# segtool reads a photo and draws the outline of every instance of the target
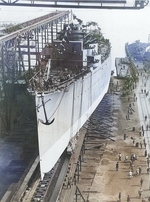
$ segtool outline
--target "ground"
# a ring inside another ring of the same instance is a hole
[[[113,126],[113,134],[115,137],[115,141],[105,140],[94,140],[99,141],[104,145],[99,149],[89,150],[85,150],[84,161],[82,164],[82,170],[80,174],[80,179],[77,185],[86,201],[93,202],[115,202],[119,201],[119,192],[121,192],[121,202],[127,201],[127,196],[129,195],[131,201],[138,202],[142,201],[143,196],[147,202],[150,195],[149,182],[149,174],[147,174],[147,163],[145,155],[145,149],[143,144],[142,149],[140,147],[136,147],[136,143],[143,141],[144,137],[139,135],[139,131],[140,125],[137,102],[134,99],[134,93],[136,92],[136,88],[133,92],[129,97],[123,98],[121,96],[121,89],[123,85],[124,80],[118,80],[113,78],[113,86],[117,85],[117,80],[119,84],[116,92],[119,97],[121,101],[117,108],[114,105],[114,110],[112,110],[114,128]],[[130,158],[132,154],[136,154],[138,156],[138,160],[135,160],[133,164],[134,166],[133,176],[130,180],[129,174],[130,168]],[[127,111],[130,103],[133,110],[134,110],[132,115],[129,116],[130,120],[126,120]],[[138,192],[141,186],[140,181],[142,177],[143,181],[142,187],[143,193],[140,200]],[[136,169],[140,166],[142,170],[140,175],[136,175]],[[116,172],[116,163],[119,162],[119,168]],[[129,158],[127,162],[124,162],[126,154]],[[119,161],[119,153],[121,153],[121,161]],[[125,141],[124,136],[125,132],[127,137]],[[135,142],[133,145],[133,138],[135,138]]]

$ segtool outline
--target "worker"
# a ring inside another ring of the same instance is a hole
[[[119,153],[119,161],[121,161],[121,153]]]
[[[140,181],[141,186],[142,188],[143,181],[144,181],[142,177]]]
[[[133,176],[132,175],[132,171],[130,169],[129,176],[130,180]]]
[[[127,202],[130,202],[130,196],[128,194],[127,198]]]
[[[138,192],[139,196],[139,200],[140,199],[143,192],[144,191],[140,188]]]
[[[119,163],[117,161],[116,166],[116,171],[118,171],[119,167]]]

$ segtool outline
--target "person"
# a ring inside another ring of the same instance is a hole
[[[148,131],[148,123],[146,126],[146,130]]]
[[[127,202],[130,202],[130,196],[128,194],[127,198]]]
[[[150,202],[150,198],[149,196],[148,201]]]
[[[148,166],[147,170],[147,174],[150,174],[150,168]]]
[[[145,202],[144,196],[142,199],[142,202]]]
[[[133,154],[133,161],[135,161],[135,156],[137,155]]]
[[[121,192],[119,192],[119,201],[121,201]]]
[[[139,175],[141,175],[141,171],[142,171],[141,167],[139,165]]]
[[[124,134],[124,140],[126,140],[126,134]]]
[[[118,171],[119,167],[119,163],[117,161],[116,166],[116,171]]]
[[[131,159],[130,161],[130,167],[128,168],[131,168],[133,163]]]
[[[132,175],[132,171],[130,169],[129,176],[130,180],[133,176]]]
[[[69,177],[68,176],[68,181],[67,188],[70,187],[71,189],[71,179],[73,178]]]
[[[145,158],[147,155],[147,150],[145,148]]]
[[[125,161],[126,163],[128,159],[128,155],[126,155],[125,157]]]
[[[144,135],[144,129],[143,131],[143,137]]]
[[[141,186],[142,188],[143,181],[144,181],[141,177],[140,184],[141,182]]]
[[[136,174],[139,175],[139,168],[136,169]]]
[[[137,142],[136,145],[136,147],[139,147],[139,142]]]
[[[132,163],[134,160],[133,154],[132,153],[130,160],[131,158]]]
[[[119,161],[121,161],[121,153],[119,153]]]
[[[139,196],[139,200],[140,199],[143,192],[144,191],[140,188],[138,192]]]

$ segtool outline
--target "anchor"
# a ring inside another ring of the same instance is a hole
[[[46,121],[45,124],[43,121],[43,124],[48,125],[52,124],[54,122],[55,118],[53,118],[53,119],[50,123],[48,120],[45,107],[44,98],[45,97],[41,96],[42,100],[42,104],[43,108]]]

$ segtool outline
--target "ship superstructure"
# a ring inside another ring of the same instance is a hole
[[[38,128],[39,151],[40,159],[41,178],[43,178],[44,174],[51,170],[61,155],[67,147],[69,151],[73,150],[75,143],[75,136],[83,125],[99,104],[108,89],[111,74],[110,55],[110,44],[105,45],[100,44],[97,38],[101,36],[98,28],[90,31],[86,28],[80,25],[69,24],[64,26],[64,30],[58,34],[57,40],[54,40],[51,44],[47,44],[41,53],[42,57],[40,66],[35,69],[34,75],[30,81],[29,90],[35,93]],[[102,54],[99,54],[100,50]]]
[[[125,46],[125,48],[127,56],[132,58],[134,62],[143,63],[145,61],[149,61],[150,55],[150,43],[143,43],[139,41],[141,40],[136,40],[136,41],[130,44],[126,43]]]

